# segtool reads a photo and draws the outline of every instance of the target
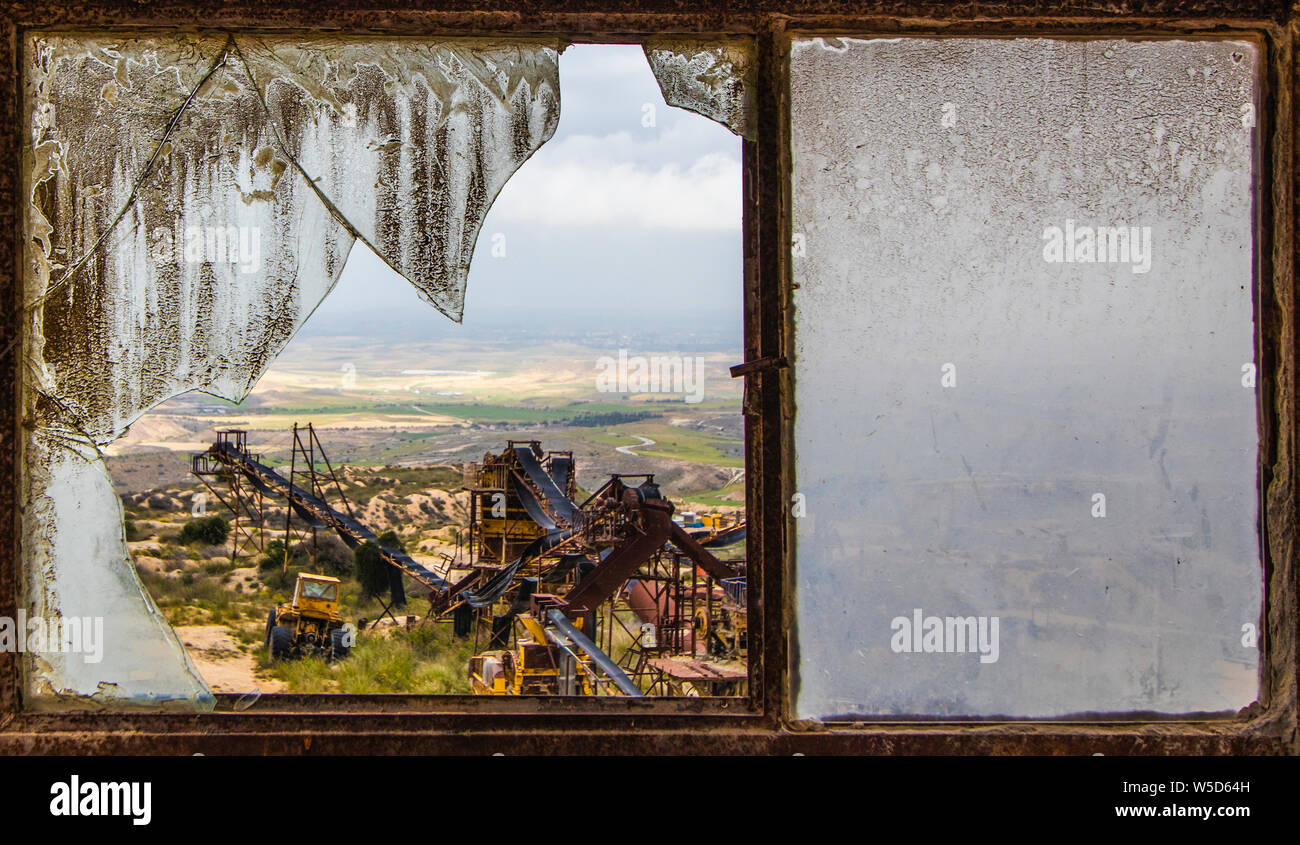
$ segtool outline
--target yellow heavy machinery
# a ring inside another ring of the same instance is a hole
[[[293,599],[271,610],[267,623],[265,639],[272,660],[282,660],[312,654],[323,654],[330,660],[342,659],[347,656],[353,643],[353,630],[345,626],[339,609],[339,579],[319,574],[298,573]]]
[[[522,614],[515,618],[526,630],[526,635],[519,638],[515,648],[490,651],[470,658],[469,674],[472,692],[476,694],[519,695],[592,695],[594,691],[590,671],[583,666],[579,651],[557,645],[548,637],[542,624],[530,614]]]
[[[469,666],[469,678],[473,694],[518,695],[641,695],[641,690],[581,629],[584,621],[572,622],[564,616],[565,601],[553,595],[535,593],[530,599],[531,611],[513,616],[513,621],[524,628],[513,649],[496,649],[472,657]]]

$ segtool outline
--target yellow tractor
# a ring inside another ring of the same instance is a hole
[[[339,610],[339,578],[299,572],[292,601],[278,606],[271,611],[267,622],[265,640],[272,660],[281,660],[312,654],[324,654],[329,661],[346,658],[353,643],[354,629],[345,625]]]

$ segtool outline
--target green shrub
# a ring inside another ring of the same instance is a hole
[[[198,542],[214,546],[223,544],[229,536],[230,528],[225,519],[220,516],[215,515],[208,517],[202,517],[191,519],[182,527],[178,540],[183,544],[192,544]]]
[[[354,555],[356,576],[366,597],[382,595],[389,587],[389,565],[381,558],[379,545],[372,541],[367,541],[356,549]]]
[[[296,581],[296,570],[283,571],[277,568],[272,569],[261,572],[261,582],[268,588],[275,591],[281,591],[293,588]]]
[[[338,679],[341,691],[348,693],[406,693],[437,694],[469,692],[467,669],[470,648],[450,639],[417,630],[410,633],[395,632],[388,637],[363,638],[347,659],[339,664]]]
[[[318,535],[314,548],[310,541],[297,544],[293,547],[291,564],[301,569],[318,571],[340,578],[348,577],[354,569],[354,553],[344,542],[335,535],[331,533]],[[313,565],[313,550],[315,561]]]
[[[142,570],[139,576],[156,603],[162,606],[193,605],[207,604],[214,607],[228,605],[233,599],[233,595],[221,585],[213,581],[205,579],[195,579],[188,573],[178,578],[170,578]]]
[[[264,555],[259,560],[258,565],[260,570],[278,569],[284,567],[285,557],[285,545],[283,541],[279,539],[275,539],[267,543]]]

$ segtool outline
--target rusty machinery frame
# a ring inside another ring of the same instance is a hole
[[[267,495],[264,490],[216,459],[209,451],[191,455],[191,473],[231,516],[231,559],[235,561],[242,552],[255,562],[258,554],[266,553],[268,516]],[[310,422],[301,427],[294,421],[291,433],[289,483],[293,484],[296,476],[306,476],[306,489],[323,500],[328,501],[327,488],[332,484],[351,517],[351,504],[342,490],[337,476]],[[290,548],[294,541],[305,542],[310,538],[313,567],[317,556],[317,526],[300,520],[294,525],[292,508],[286,503],[283,536],[286,554],[282,564],[282,572],[287,571]],[[217,443],[232,442],[240,452],[246,452],[246,431],[225,428],[216,432]],[[317,452],[326,471],[317,471]],[[303,468],[298,470],[298,459],[301,454]]]
[[[246,712],[180,713],[43,713],[23,710],[16,655],[0,652],[0,753],[495,753],[703,753],[802,753],[1300,754],[1297,717],[1298,635],[1295,298],[1297,130],[1295,50],[1300,41],[1300,4],[1279,0],[999,0],[953,3],[940,0],[505,0],[288,0],[278,3],[189,0],[20,0],[0,5],[3,132],[0,136],[0,216],[11,237],[0,240],[0,293],[8,309],[0,329],[0,378],[11,395],[0,411],[0,615],[15,615],[19,592],[20,374],[17,350],[22,327],[20,303],[21,39],[27,29],[192,28],[201,20],[208,29],[428,35],[549,36],[575,42],[637,43],[655,35],[738,36],[755,40],[757,139],[743,143],[744,334],[747,496],[749,524],[750,692],[748,699],[676,699],[266,695]],[[1260,420],[1263,573],[1266,589],[1260,701],[1231,718],[1193,719],[1128,714],[1110,721],[875,721],[841,725],[803,725],[788,717],[796,649],[789,588],[795,563],[783,505],[793,491],[793,376],[784,356],[790,345],[790,194],[786,46],[800,32],[898,36],[1231,37],[1258,43],[1262,58],[1256,269]]]

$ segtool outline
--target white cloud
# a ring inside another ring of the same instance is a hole
[[[626,129],[598,134],[586,133],[559,134],[544,146],[523,168],[531,167],[535,162],[550,164],[561,162],[594,162],[633,163],[654,167],[674,162],[683,167],[688,167],[706,155],[716,152],[738,161],[740,154],[740,140],[724,127],[705,118],[667,106],[662,106],[658,128],[638,128],[632,131]],[[662,110],[667,110],[673,120],[663,120]],[[683,114],[688,119],[678,119]]]
[[[581,44],[567,46],[561,53],[560,68],[562,92],[570,83],[586,83],[592,80],[607,81],[614,77],[627,78],[652,77],[643,49],[638,45],[602,45]]]
[[[647,164],[565,156],[543,157],[540,152],[509,180],[493,208],[493,215],[503,221],[536,223],[549,226],[578,227],[633,227],[694,231],[739,231],[741,224],[742,165],[735,157],[721,153],[705,153],[686,168],[671,162],[654,167]]]

